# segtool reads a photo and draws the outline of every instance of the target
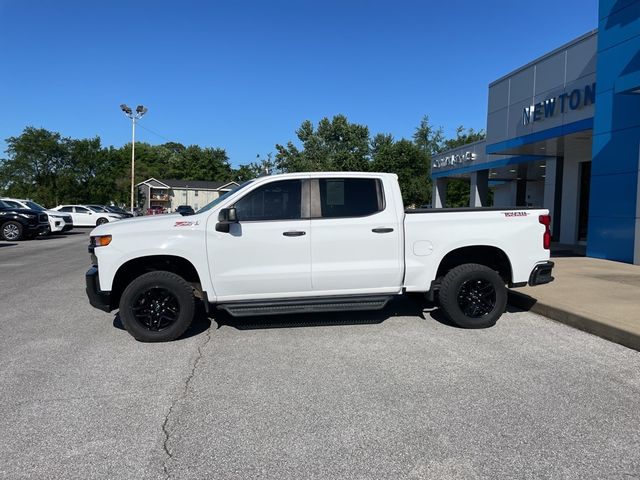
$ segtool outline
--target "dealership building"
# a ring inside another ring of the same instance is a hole
[[[433,159],[432,172],[434,208],[446,206],[446,185],[450,178],[465,178],[470,182],[470,206],[487,206],[489,189],[493,192],[493,206],[541,206],[549,209],[553,217],[552,232],[555,241],[565,245],[586,246],[587,256],[640,264],[640,0],[600,0],[598,28],[552,51],[489,84],[486,132],[484,140],[442,153]]]

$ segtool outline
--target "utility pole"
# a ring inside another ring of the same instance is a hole
[[[127,117],[132,120],[132,139],[131,172],[131,192],[130,197],[131,213],[134,214],[134,200],[135,178],[135,129],[136,121],[140,119],[148,110],[147,108],[142,105],[137,105],[135,113],[125,104],[121,104],[120,107]]]

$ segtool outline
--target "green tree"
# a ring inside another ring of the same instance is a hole
[[[298,139],[302,144],[302,149],[297,148],[291,141],[284,146],[279,144],[275,145],[277,151],[275,162],[277,170],[284,172],[313,171],[369,171],[369,131],[367,126],[350,123],[344,115],[336,115],[330,120],[324,117],[318,124],[317,130],[310,120],[305,120],[296,132]]]
[[[372,156],[372,170],[398,174],[398,179],[401,189],[404,205],[408,207],[417,207],[430,201],[430,179],[428,174],[429,170],[430,157],[425,150],[414,142],[404,139],[394,141],[392,135],[377,134],[371,142]]]
[[[31,198],[46,205],[55,204],[59,196],[62,185],[61,179],[66,175],[70,174],[69,139],[64,138],[58,133],[32,127],[26,127],[20,136],[6,138],[8,158],[0,161],[0,188],[6,195]]]

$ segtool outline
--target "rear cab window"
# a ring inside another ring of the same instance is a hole
[[[362,217],[372,215],[385,209],[383,189],[380,179],[372,178],[320,178],[318,181],[320,201],[320,211],[315,213],[314,217],[330,218]]]

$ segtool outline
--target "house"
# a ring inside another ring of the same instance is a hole
[[[145,211],[153,207],[159,207],[169,212],[173,212],[179,205],[189,205],[196,211],[225,193],[239,186],[236,182],[223,182],[192,180],[164,179],[150,178],[137,184],[138,194],[138,203]]]

